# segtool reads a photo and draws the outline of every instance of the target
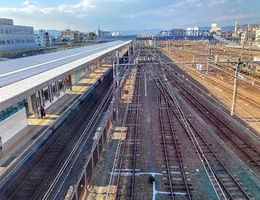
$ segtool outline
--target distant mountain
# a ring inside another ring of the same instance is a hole
[[[223,31],[233,31],[235,28],[235,26],[223,26],[225,27],[221,27]],[[239,28],[247,28],[248,26],[248,24],[243,24],[245,25],[239,25]]]
[[[199,27],[200,31],[201,30],[209,31],[211,28],[210,26],[205,26],[207,27]]]
[[[120,35],[124,35],[141,34],[157,34],[162,31],[166,29],[142,29],[144,30],[138,29],[131,29],[129,30],[116,30],[114,31],[119,32],[122,34]],[[225,26],[221,27],[223,31],[233,31],[235,27],[236,26]],[[211,26],[202,26],[198,28],[201,30],[209,31],[211,30]],[[239,25],[239,27],[243,28],[247,28],[248,25],[246,24],[242,25]],[[170,30],[170,29],[171,28],[167,29]],[[113,30],[112,32],[114,32]],[[184,29],[185,31],[185,28]]]
[[[223,26],[220,28],[224,31],[234,31],[235,27],[236,26]],[[210,30],[211,28],[211,26],[207,26],[205,27],[199,27],[201,31],[202,30]],[[243,24],[245,25],[239,25],[240,28],[247,28],[248,26],[248,24]]]
[[[164,29],[142,29],[144,30],[138,29],[131,29],[129,30],[115,30],[111,32],[120,32],[121,35],[128,35],[143,34],[157,34]]]
[[[61,32],[62,31],[54,30],[46,30],[49,34],[51,36],[60,36]]]

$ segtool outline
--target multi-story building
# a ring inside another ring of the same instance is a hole
[[[238,34],[237,33],[237,31],[239,27],[239,22],[237,22],[239,21],[235,22],[235,28],[234,33]]]
[[[195,26],[196,27],[191,27],[187,28],[186,34],[189,36],[195,36],[199,35],[199,27]]]
[[[35,42],[37,47],[49,47],[50,45],[49,33],[42,29],[40,30],[39,30],[38,34],[35,34]]]
[[[184,32],[184,29],[171,29],[171,32],[173,36],[182,36]]]
[[[112,36],[112,33],[109,31],[102,31],[99,26],[97,32],[96,30],[96,34],[99,38],[100,37]]]
[[[41,48],[45,47],[44,38],[44,36],[42,35],[35,34],[35,41],[36,47]]]
[[[248,26],[249,30],[250,28],[254,30],[259,29],[260,29],[260,24],[248,24]]]
[[[260,44],[260,29],[258,30],[256,30],[255,41]]]
[[[245,31],[245,32],[241,34],[241,44],[243,44],[243,45],[247,43],[248,42],[253,42],[255,40],[256,36],[256,31]]]
[[[50,45],[49,37],[49,33],[44,30],[40,29],[42,30],[39,30],[39,35],[42,36],[43,36],[44,42],[44,47],[49,47]]]
[[[36,48],[33,27],[26,26],[22,26],[14,25],[12,19],[8,19],[0,18],[0,52],[8,52],[21,50],[32,49]]]
[[[71,40],[69,41],[80,42],[80,32],[78,31],[67,29],[65,31],[61,31],[61,37],[63,38],[67,38]]]
[[[222,30],[219,26],[218,28],[216,23],[213,23],[211,27],[212,27],[210,31],[211,34],[216,35],[222,35]]]

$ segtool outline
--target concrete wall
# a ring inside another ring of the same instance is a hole
[[[2,139],[3,144],[12,138],[16,134],[20,131],[27,126],[27,118],[25,108],[21,109],[23,110],[20,110],[16,113],[10,117],[0,123],[0,135]]]

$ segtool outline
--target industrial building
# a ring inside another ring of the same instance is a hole
[[[12,19],[8,19],[0,18],[0,52],[10,52],[15,51],[28,49],[32,49],[36,48],[33,27],[26,26],[22,26],[14,25],[13,21]]]

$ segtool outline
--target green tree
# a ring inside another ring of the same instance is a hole
[[[89,32],[88,36],[88,40],[94,40],[94,37],[97,35],[93,32]]]

